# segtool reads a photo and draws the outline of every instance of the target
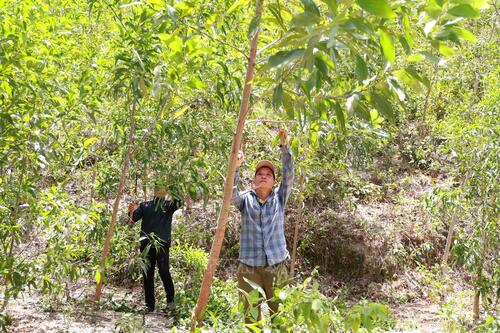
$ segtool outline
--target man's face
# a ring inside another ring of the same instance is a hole
[[[266,167],[260,167],[262,168],[258,169],[256,173],[253,181],[255,188],[272,189],[275,183],[275,181],[272,170],[270,168]]]

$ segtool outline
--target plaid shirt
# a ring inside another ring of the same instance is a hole
[[[290,195],[294,178],[293,159],[289,146],[282,149],[282,180],[278,189],[272,191],[265,201],[261,204],[255,191],[251,190],[239,192],[237,188],[237,184],[239,179],[239,168],[236,170],[235,175],[232,199],[233,204],[241,213],[240,251],[239,258],[240,262],[250,266],[270,266],[281,262],[290,257],[286,245],[284,230],[284,217],[285,205]]]

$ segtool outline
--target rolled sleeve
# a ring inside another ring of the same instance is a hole
[[[279,190],[278,191],[278,195],[283,204],[285,204],[290,196],[295,176],[294,171],[294,162],[292,154],[289,146],[283,146],[282,149],[282,153],[281,157],[282,163],[282,178]]]
[[[232,203],[237,209],[241,211],[243,207],[243,199],[241,194],[238,190],[239,173],[239,169],[238,167],[235,171],[233,187],[232,194]]]

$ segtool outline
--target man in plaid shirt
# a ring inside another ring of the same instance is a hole
[[[253,182],[253,189],[239,192],[237,188],[239,177],[239,169],[243,162],[243,152],[239,152],[234,183],[232,201],[241,213],[241,224],[239,264],[237,273],[238,279],[238,287],[248,293],[254,289],[245,279],[249,280],[261,287],[265,292],[271,314],[276,313],[279,303],[270,300],[273,296],[273,286],[282,287],[287,277],[287,271],[286,262],[289,257],[289,253],[287,249],[284,231],[284,213],[286,203],[290,195],[294,178],[293,159],[288,142],[286,129],[280,129],[279,135],[282,154],[282,180],[278,189],[273,189],[277,185],[276,176],[276,168],[272,162],[264,160],[257,163]],[[257,308],[258,312],[252,314],[253,319],[246,314],[247,324],[260,319],[260,303]],[[245,311],[249,306],[248,301],[245,296],[241,295],[245,304]]]

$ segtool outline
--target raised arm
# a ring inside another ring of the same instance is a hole
[[[288,139],[286,130],[282,128],[279,133],[280,139],[280,146],[282,151],[281,155],[282,167],[282,178],[280,186],[278,190],[278,195],[283,204],[287,204],[286,203],[291,193],[295,175],[294,174],[294,162],[292,154],[288,143]]]
[[[241,211],[243,207],[243,199],[238,190],[239,172],[241,166],[244,160],[244,155],[242,151],[239,151],[236,164],[236,167],[232,192],[232,204]]]

